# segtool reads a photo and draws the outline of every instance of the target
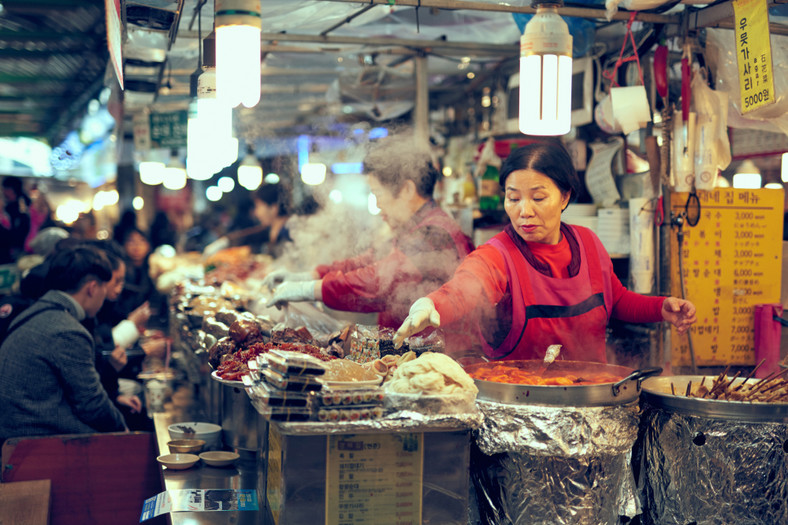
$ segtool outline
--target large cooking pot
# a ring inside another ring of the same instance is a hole
[[[788,423],[788,403],[769,403],[720,400],[691,397],[685,395],[689,381],[698,386],[705,377],[705,385],[711,385],[716,376],[684,375],[674,376],[653,377],[643,383],[643,399],[653,406],[673,412],[678,412],[691,415],[710,417],[715,419],[738,420],[752,422],[773,422]],[[744,378],[736,378],[733,384],[735,386],[744,381]]]
[[[477,399],[513,404],[536,404],[566,406],[612,406],[624,404],[637,400],[641,389],[641,383],[645,378],[662,373],[662,368],[656,367],[637,370],[621,366],[579,361],[560,360],[552,363],[541,376],[550,378],[571,375],[590,380],[596,376],[605,375],[620,377],[618,381],[593,384],[561,385],[537,385],[504,383],[474,379],[479,391]],[[535,373],[545,366],[542,360],[512,360],[473,364],[464,368],[470,374],[475,371],[500,365],[517,368],[526,372]]]

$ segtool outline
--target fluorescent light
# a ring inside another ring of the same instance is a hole
[[[138,211],[143,209],[144,205],[144,199],[140,196],[135,196],[132,201],[132,205],[134,209]]]
[[[163,182],[165,164],[161,162],[155,162],[145,161],[139,163],[140,181],[147,185],[157,185]]]
[[[762,182],[762,178],[759,170],[752,160],[746,158],[740,165],[733,176],[733,187],[739,189],[757,189],[761,187]]]
[[[263,180],[262,168],[256,158],[252,153],[248,153],[238,167],[237,174],[239,184],[250,191],[256,190],[261,184]]]
[[[211,186],[206,189],[206,197],[209,201],[214,202],[219,201],[222,197],[223,193],[218,186]]]
[[[331,165],[331,171],[335,174],[339,175],[346,174],[358,174],[363,173],[363,163],[360,162],[356,163],[335,163]]]
[[[565,22],[558,14],[557,7],[563,3],[559,1],[555,3],[536,5],[537,12],[527,25],[521,39],[520,78],[519,98],[520,102],[519,128],[522,133],[530,135],[563,135],[569,132],[571,128],[572,50],[572,37]]]
[[[781,169],[781,180],[784,182],[788,182],[788,152],[782,154]]]
[[[217,184],[218,188],[224,193],[229,193],[234,189],[235,185],[235,181],[231,177],[227,176],[223,176],[218,179]]]
[[[253,107],[259,102],[261,89],[261,23],[260,0],[216,0],[215,5],[217,83],[217,98],[232,108],[241,104],[247,107]]]
[[[769,182],[762,187],[765,189],[783,189],[783,184],[782,184],[778,182]]]
[[[274,173],[267,173],[264,178],[264,182],[268,184],[276,184],[280,182],[280,178],[278,174]]]

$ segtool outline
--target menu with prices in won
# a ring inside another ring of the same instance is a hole
[[[694,227],[684,224],[684,239],[681,253],[687,298],[697,307],[697,321],[691,330],[697,366],[737,365],[746,366],[755,365],[753,332],[754,304],[780,302],[781,282],[783,208],[783,191],[774,189],[727,189],[699,192],[700,212],[698,224]],[[672,365],[687,366],[691,364],[687,337],[674,331],[672,335]],[[674,226],[671,230],[671,276],[672,295],[682,297],[679,274],[677,230]],[[671,197],[671,209],[674,214],[684,212],[688,193],[674,193]]]
[[[390,434],[356,434],[332,435],[328,436],[326,495],[326,525],[416,525],[421,523],[423,457],[423,433],[394,433]]]

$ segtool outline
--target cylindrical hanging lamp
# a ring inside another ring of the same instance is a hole
[[[521,38],[519,128],[522,133],[530,135],[562,135],[568,133],[571,127],[572,57],[572,38],[567,25],[558,13],[558,9],[562,4],[561,0],[536,0],[532,5],[537,11],[533,18],[528,22]]]
[[[218,99],[232,107],[242,104],[247,107],[254,107],[260,101],[261,77],[261,13],[260,0],[215,0],[215,7],[217,91]]]

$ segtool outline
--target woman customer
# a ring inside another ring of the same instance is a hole
[[[504,230],[468,256],[457,269],[452,279],[439,289],[415,301],[395,337],[395,344],[401,345],[405,338],[426,328],[442,326],[449,330],[453,323],[474,312],[480,322],[480,344],[487,357],[493,359],[543,359],[548,345],[562,344],[562,359],[606,362],[605,330],[611,317],[633,323],[669,321],[683,334],[695,321],[695,306],[680,298],[644,296],[628,291],[614,274],[611,260],[597,236],[590,229],[561,223],[561,214],[579,191],[580,183],[569,154],[559,141],[529,144],[512,152],[501,167],[499,182],[505,193],[504,207],[510,221]]]

